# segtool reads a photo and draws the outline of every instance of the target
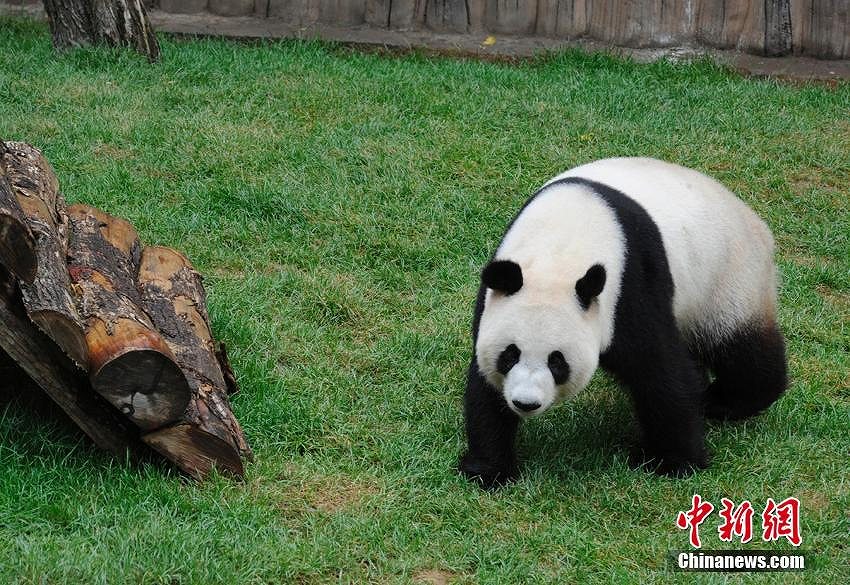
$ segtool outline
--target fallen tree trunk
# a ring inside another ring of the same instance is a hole
[[[71,231],[68,257],[69,270],[84,324],[89,358],[89,375],[93,388],[108,400],[143,431],[152,430],[179,419],[189,401],[190,393],[186,378],[178,366],[171,351],[141,307],[135,280],[142,249],[134,228],[126,221],[85,205],[75,205],[68,208]]]
[[[39,151],[28,144],[8,142],[4,153],[0,160],[0,170],[4,169],[13,193],[26,219],[29,228],[36,238],[37,271],[31,283],[21,283],[22,298],[29,316],[36,325],[58,344],[63,351],[82,367],[87,367],[88,354],[82,322],[77,311],[70,289],[70,280],[66,262],[68,239],[68,221],[64,199],[59,191],[59,185],[52,167]]]
[[[13,277],[5,267],[0,267],[0,346],[38,386],[42,388],[94,442],[99,447],[123,458],[128,451],[133,452],[139,444],[138,433],[110,404],[92,391],[84,372],[80,369],[44,334],[31,323],[26,314]]]
[[[224,351],[217,352],[210,328],[202,279],[183,255],[169,248],[153,246],[145,248],[141,259],[138,282],[143,307],[171,349],[189,384],[191,399],[179,423],[144,435],[143,441],[173,461],[186,472],[197,477],[206,476],[213,467],[239,477],[243,475],[242,457],[253,457],[240,425],[232,413],[227,396],[229,387],[236,388]],[[231,379],[226,380],[223,369]]]
[[[28,227],[26,220],[14,194],[5,173],[0,167],[0,260],[16,277],[25,282],[31,283],[35,278],[37,267],[35,238]],[[7,149],[4,142],[0,140],[0,158],[5,156]]]

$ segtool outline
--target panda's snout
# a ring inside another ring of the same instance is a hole
[[[531,413],[537,410],[542,406],[540,402],[526,402],[518,400],[512,400],[512,404],[518,409],[526,413]]]
[[[505,378],[503,389],[503,395],[508,407],[519,416],[524,418],[536,416],[544,412],[552,403],[555,397],[553,393],[552,378],[547,369],[539,368],[531,368],[527,364],[519,363],[512,369]]]

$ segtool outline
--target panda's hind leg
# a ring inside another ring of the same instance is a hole
[[[787,388],[787,368],[784,339],[776,324],[772,322],[767,325],[762,324],[743,328],[722,342],[714,345],[703,357],[715,375],[714,381],[709,385],[705,397],[705,415],[709,418],[723,420],[738,420],[758,414],[776,401]]]

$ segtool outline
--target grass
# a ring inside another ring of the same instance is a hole
[[[199,486],[161,468],[110,460],[37,396],[6,390],[0,405],[0,583],[174,583],[455,582],[459,583],[686,582],[694,577],[667,569],[667,552],[687,548],[687,533],[674,527],[675,518],[697,492],[719,507],[721,497],[753,502],[758,517],[767,498],[801,498],[803,547],[814,567],[803,573],[748,575],[764,581],[844,582],[848,563],[850,367],[850,84],[827,87],[745,79],[708,63],[640,65],[606,56],[569,52],[515,65],[435,58],[363,54],[328,44],[289,42],[251,44],[163,37],[163,63],[151,66],[129,53],[98,50],[53,55],[44,25],[0,17],[0,137],[37,144],[53,164],[69,201],[84,201],[131,220],[146,242],[183,249],[205,276],[215,333],[228,344],[242,390],[232,402],[257,455],[243,484],[215,478]],[[626,396],[601,374],[576,401],[522,427],[522,478],[510,487],[488,494],[463,481],[452,469],[463,446],[461,404],[477,275],[516,209],[543,180],[578,163],[616,155],[655,156],[700,169],[724,181],[768,221],[776,236],[782,279],[780,318],[787,338],[793,384],[786,396],[764,415],[739,424],[711,425],[707,435],[713,466],[688,479],[671,480],[629,470],[624,460],[636,433]],[[716,537],[716,514],[701,529],[705,549],[729,548]],[[747,581],[747,575],[702,575],[706,582]],[[792,548],[784,543],[762,544],[756,539],[741,549]]]

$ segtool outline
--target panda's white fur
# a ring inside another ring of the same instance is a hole
[[[742,201],[718,181],[697,171],[668,162],[647,158],[615,158],[598,161],[577,167],[554,178],[549,183],[568,177],[580,177],[602,183],[622,192],[641,205],[655,222],[661,233],[675,287],[674,314],[681,330],[687,338],[699,337],[714,343],[731,334],[741,325],[760,318],[772,317],[776,301],[776,274],[773,258],[774,241],[768,226]]]
[[[623,261],[623,237],[612,210],[583,186],[554,187],[539,194],[519,215],[496,253],[495,258],[512,260],[523,268],[523,288],[511,296],[488,288],[478,334],[476,353],[480,371],[491,384],[503,390],[508,405],[523,417],[527,414],[516,409],[512,401],[542,404],[533,414],[539,414],[560,400],[573,396],[585,386],[596,369],[600,352],[610,343],[614,327],[613,313],[619,290],[619,278]],[[574,283],[596,262],[604,262],[608,270],[608,281],[596,304],[584,312],[575,297]],[[561,350],[572,370],[567,383],[557,388],[547,365],[547,357],[553,350]],[[496,370],[497,357],[511,342],[522,350],[519,363],[504,377]],[[570,331],[570,336],[561,335],[562,331]]]
[[[659,229],[675,287],[672,309],[679,329],[688,342],[713,344],[736,332],[742,325],[772,319],[776,300],[776,276],[772,259],[773,241],[769,229],[759,217],[719,182],[694,170],[649,158],[617,158],[602,160],[574,168],[550,180],[516,218],[496,252],[493,259],[515,261],[522,269],[523,287],[511,296],[488,288],[477,334],[476,351],[479,371],[491,385],[501,390],[508,406],[520,416],[536,415],[584,388],[597,368],[599,357],[610,345],[616,328],[615,315],[626,252],[623,229],[612,208],[587,185],[556,182],[567,177],[580,177],[617,189],[645,209]],[[584,310],[575,295],[575,283],[596,262],[606,267],[607,281],[597,301]],[[547,366],[547,356],[556,349],[562,352],[571,370],[567,383],[557,387]],[[512,342],[522,350],[519,362],[504,376],[495,367],[500,353]],[[518,410],[514,402],[541,404],[533,413]]]

